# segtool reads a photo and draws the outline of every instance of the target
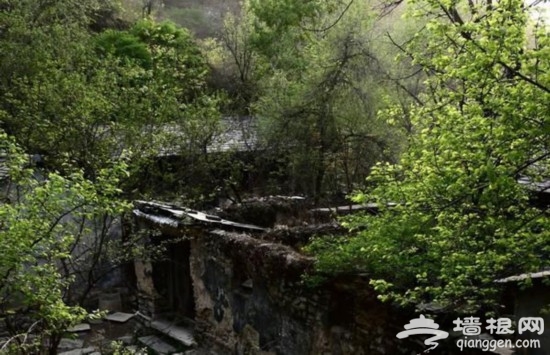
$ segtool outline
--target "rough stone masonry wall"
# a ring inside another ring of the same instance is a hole
[[[312,259],[300,254],[286,246],[256,239],[246,235],[215,230],[191,241],[191,274],[193,282],[196,308],[196,324],[195,333],[200,345],[218,350],[222,353],[247,354],[380,354],[399,353],[395,335],[407,320],[397,319],[396,313],[377,301],[366,280],[358,278],[336,281],[317,289],[305,286],[300,275],[312,265]]]

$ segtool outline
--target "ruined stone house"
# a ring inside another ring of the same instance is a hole
[[[150,245],[171,241],[165,244],[165,258],[157,261],[138,260],[134,262],[139,311],[157,322],[187,329],[194,334],[194,340],[202,347],[224,354],[354,354],[399,353],[411,345],[396,342],[394,336],[407,317],[395,312],[389,306],[381,304],[363,276],[353,276],[332,280],[321,287],[313,287],[304,282],[303,276],[312,266],[313,259],[298,251],[314,233],[342,233],[342,228],[334,224],[326,224],[289,228],[271,229],[233,221],[185,208],[160,203],[137,201],[133,212],[136,232],[150,232]],[[288,221],[293,211],[288,210],[264,219],[264,223]]]

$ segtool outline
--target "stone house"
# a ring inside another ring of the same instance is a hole
[[[221,354],[368,354],[401,353],[414,348],[422,349],[422,345],[395,341],[395,336],[408,316],[394,311],[390,306],[381,304],[368,284],[368,279],[361,276],[352,276],[331,280],[318,288],[304,282],[303,275],[312,267],[313,259],[299,252],[299,248],[313,235],[320,232],[342,233],[343,229],[333,224],[303,226],[276,230],[228,220],[220,217],[168,204],[138,201],[133,211],[135,226],[134,233],[150,233],[151,247],[164,241],[164,258],[158,261],[136,260],[134,266],[140,312],[155,321],[172,325],[172,329],[187,330],[201,346]]]

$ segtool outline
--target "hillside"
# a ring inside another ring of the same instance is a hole
[[[228,12],[236,13],[240,6],[238,0],[208,0],[204,1],[196,0],[167,0],[163,1],[157,0],[150,0],[152,4],[152,10],[156,18],[162,20],[167,19],[189,29],[196,36],[200,38],[215,36],[217,32],[221,29],[223,21],[223,16]],[[142,7],[142,2],[133,0],[124,0],[124,5],[135,10]]]

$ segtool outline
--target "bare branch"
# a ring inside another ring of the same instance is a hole
[[[353,3],[354,1],[355,0],[350,0],[350,1],[339,15],[335,21],[333,23],[322,29],[307,28],[302,26],[300,26],[300,28],[306,31],[317,32],[325,32],[329,30],[338,24],[345,14],[349,9]]]

